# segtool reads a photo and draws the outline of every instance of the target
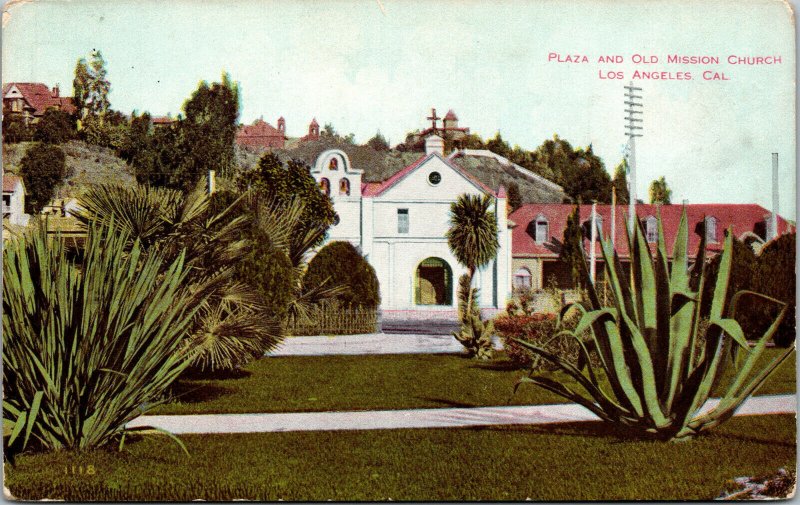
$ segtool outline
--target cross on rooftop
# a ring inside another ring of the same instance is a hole
[[[437,124],[436,124],[439,119],[442,119],[439,117],[437,117],[435,108],[432,108],[432,114],[429,118],[428,116],[427,119],[432,121],[433,134],[434,133],[436,133],[437,129]]]

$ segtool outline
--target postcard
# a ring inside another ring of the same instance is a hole
[[[794,6],[780,0],[591,0],[495,1],[301,0],[177,1],[32,0],[5,3],[2,30],[3,309],[2,313],[4,493],[7,499],[30,501],[561,501],[769,499],[794,497],[796,485],[796,63]]]

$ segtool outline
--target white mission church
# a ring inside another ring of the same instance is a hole
[[[358,247],[375,270],[380,284],[382,310],[398,310],[453,311],[456,307],[457,279],[467,271],[454,257],[444,236],[449,227],[450,205],[463,193],[490,196],[493,200],[500,246],[496,259],[476,273],[474,286],[480,289],[479,305],[483,308],[504,308],[511,295],[511,237],[507,217],[507,196],[502,186],[495,192],[444,156],[444,140],[434,134],[425,140],[425,155],[381,183],[362,183],[363,169],[352,166],[346,153],[336,149],[325,151],[318,156],[310,172],[332,199],[340,221],[329,230],[328,241],[348,241]]]

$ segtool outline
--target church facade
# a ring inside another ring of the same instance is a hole
[[[499,247],[497,258],[476,273],[473,286],[480,289],[479,306],[489,309],[504,308],[511,294],[511,235],[507,218],[507,198],[503,187],[492,190],[443,155],[444,143],[438,135],[426,138],[426,153],[382,183],[362,183],[363,168],[352,166],[345,152],[334,149],[323,152],[317,158],[311,171],[322,190],[330,195],[340,219],[328,232],[328,241],[347,241],[358,247],[375,270],[380,284],[382,310],[444,312],[456,310],[458,279],[467,269],[456,261],[444,235],[449,228],[450,206],[462,194],[489,195],[497,222]]]

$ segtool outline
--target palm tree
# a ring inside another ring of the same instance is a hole
[[[469,271],[459,279],[458,303],[461,326],[459,332],[452,335],[468,350],[469,355],[487,360],[491,355],[491,335],[493,331],[492,323],[485,324],[480,318],[480,313],[475,301],[478,289],[470,287],[476,270],[486,265],[496,257],[499,244],[497,237],[497,226],[495,213],[489,209],[493,200],[487,195],[482,196],[463,194],[451,205],[450,228],[446,234],[450,248],[456,258]]]
[[[197,300],[198,308],[188,334],[187,347],[199,350],[192,365],[201,369],[232,369],[262,355],[278,344],[282,337],[280,322],[267,313],[257,291],[235,276],[235,267],[248,251],[248,242],[244,239],[250,218],[235,212],[238,201],[220,210],[213,209],[211,198],[201,185],[187,194],[169,189],[145,186],[125,187],[117,185],[103,185],[90,188],[80,199],[84,210],[77,218],[88,226],[93,222],[115,226],[127,235],[129,248],[139,245],[143,254],[158,254],[171,260],[183,254],[188,269],[187,282],[191,287],[185,295]]]
[[[468,269],[468,274],[471,282],[477,269],[486,265],[496,257],[499,244],[497,237],[498,232],[495,213],[489,209],[493,200],[487,195],[480,196],[476,195],[463,194],[458,197],[457,201],[451,204],[450,228],[445,235],[448,240],[449,247],[458,261]]]

